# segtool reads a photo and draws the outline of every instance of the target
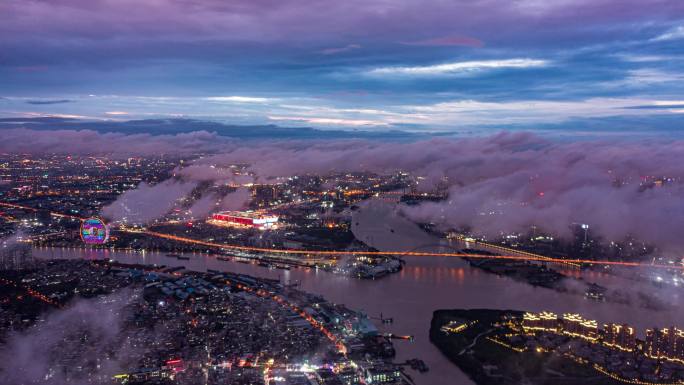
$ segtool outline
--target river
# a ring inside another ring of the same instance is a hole
[[[202,271],[209,269],[235,272],[276,279],[291,283],[299,282],[303,290],[322,295],[330,301],[344,304],[353,309],[363,310],[372,317],[394,317],[394,324],[380,327],[397,334],[410,334],[416,336],[413,342],[399,340],[395,342],[398,361],[416,357],[424,360],[430,368],[430,372],[423,374],[410,372],[418,385],[473,384],[470,380],[452,364],[429,342],[428,332],[433,310],[438,309],[467,308],[487,308],[537,311],[548,310],[558,313],[577,312],[602,323],[609,322],[628,322],[640,329],[656,326],[680,325],[684,311],[677,309],[656,312],[641,308],[588,300],[581,296],[535,287],[504,277],[492,275],[470,266],[459,258],[437,257],[407,257],[405,268],[399,273],[373,281],[350,278],[312,269],[273,270],[256,265],[220,260],[205,254],[186,254],[191,260],[179,260],[160,252],[135,253],[131,252],[87,249],[51,248],[35,248],[33,254],[39,258],[64,258],[111,259],[126,263],[181,265],[193,270]]]

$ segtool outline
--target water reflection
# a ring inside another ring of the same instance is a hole
[[[134,252],[84,249],[36,248],[33,255],[42,258],[63,258],[112,259],[126,263],[162,264],[172,266],[180,266],[199,271],[214,270],[229,271],[280,280],[288,284],[299,284],[303,290],[322,295],[331,301],[344,304],[352,308],[363,310],[372,317],[394,317],[394,324],[380,327],[399,334],[415,335],[415,342],[396,341],[397,361],[417,357],[425,360],[431,370],[426,374],[411,373],[418,385],[464,384],[472,383],[430,344],[427,336],[433,310],[449,308],[489,308],[537,311],[548,310],[558,313],[577,312],[600,323],[615,322],[629,322],[639,330],[655,326],[684,325],[681,321],[684,312],[677,308],[657,312],[641,308],[589,300],[580,295],[574,295],[532,286],[486,273],[471,267],[465,261],[455,258],[433,257],[406,257],[406,268],[399,273],[374,281],[359,280],[331,274],[314,269],[275,270],[253,264],[219,260],[212,256],[200,253],[188,254],[191,260],[179,260],[159,252],[138,253]],[[634,283],[599,272],[568,270],[567,274],[608,285],[630,285]]]

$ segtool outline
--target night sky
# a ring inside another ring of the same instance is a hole
[[[270,125],[342,130],[435,132],[480,134],[504,130],[535,130],[540,133],[591,135],[595,134],[680,135],[684,113],[684,2],[679,0],[479,0],[467,1],[405,0],[287,1],[265,0],[5,0],[0,3],[0,118],[67,117],[91,121],[183,118],[237,125]]]

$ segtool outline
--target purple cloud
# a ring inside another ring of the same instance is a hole
[[[0,151],[16,153],[67,153],[90,154],[108,154],[117,157],[123,157],[131,155],[176,154],[186,154],[193,153],[199,150],[206,151],[217,151],[232,145],[233,141],[227,138],[205,131],[197,131],[172,135],[159,135],[141,134],[129,135],[117,133],[100,133],[90,130],[67,130],[39,131],[21,128],[14,129],[2,129],[2,135],[3,139],[0,143]]]
[[[684,246],[679,231],[684,225],[684,174],[679,166],[684,160],[684,141],[609,142],[604,140],[573,143],[554,142],[529,134],[511,134],[503,133],[492,137],[455,140],[444,139],[406,143],[351,142],[311,143],[290,142],[242,148],[200,160],[196,165],[248,163],[259,180],[267,181],[275,177],[297,174],[360,171],[386,173],[405,171],[425,178],[420,188],[430,190],[437,181],[447,180],[451,187],[448,201],[405,208],[405,212],[415,220],[433,222],[446,227],[469,227],[478,233],[492,237],[511,232],[527,232],[533,224],[559,237],[569,236],[571,223],[590,224],[592,233],[610,241],[623,241],[628,235],[653,243],[666,250],[678,250]]]
[[[121,222],[133,224],[146,224],[161,217],[167,213],[172,209],[179,199],[183,198],[189,194],[197,183],[179,181],[175,179],[170,179],[155,185],[150,185],[143,182],[134,189],[127,191],[118,197],[116,201],[102,209],[102,215],[114,222]],[[201,204],[198,208],[205,208]]]
[[[327,48],[320,51],[318,51],[322,54],[327,55],[331,55],[346,52],[362,48],[361,47],[361,45],[357,44],[348,44],[348,45],[341,47]]]
[[[333,42],[341,37],[390,37],[403,41],[412,41],[416,35],[431,36],[482,36],[486,41],[518,39],[523,36],[536,40],[546,39],[550,41],[564,35],[580,21],[585,30],[593,30],[592,26],[608,23],[620,25],[643,19],[646,11],[652,20],[676,20],[684,15],[684,6],[678,1],[653,0],[649,1],[627,0],[613,0],[546,2],[533,0],[497,3],[495,7],[487,0],[440,2],[425,2],[413,0],[401,0],[388,4],[371,1],[352,0],[345,2],[321,3],[309,0],[302,0],[286,3],[269,0],[255,1],[238,0],[227,3],[219,0],[197,1],[180,0],[146,1],[125,0],[114,2],[99,0],[86,2],[74,0],[59,0],[33,3],[31,7],[19,2],[3,2],[0,6],[1,23],[0,35],[13,39],[42,38],[101,40],[114,37],[129,38],[144,36],[141,43],[156,39],[175,39],[249,41],[263,42],[272,41],[324,41]],[[554,32],[548,36],[537,36],[532,32],[546,26],[555,26]],[[31,21],[40,22],[42,29],[35,29]],[[72,23],[75,17],[80,23]]]
[[[427,46],[455,46],[478,47],[484,47],[484,42],[478,39],[472,37],[464,36],[446,36],[444,37],[434,38],[422,40],[402,42],[402,44],[408,45]]]
[[[22,143],[32,142],[33,150],[49,151],[55,148],[78,151],[95,150],[99,152],[156,154],[153,150],[202,153],[212,153],[175,171],[177,177],[154,186],[143,185],[126,193],[102,214],[117,220],[130,216],[143,223],[164,215],[178,199],[187,195],[201,181],[248,183],[252,179],[234,177],[228,166],[247,163],[257,182],[268,182],[277,177],[306,174],[354,171],[389,173],[404,171],[423,178],[418,188],[429,191],[437,182],[448,180],[450,194],[448,201],[405,208],[406,213],[415,220],[434,222],[446,227],[469,227],[478,233],[494,237],[505,232],[527,231],[533,224],[558,236],[568,236],[571,223],[588,223],[593,234],[611,241],[620,241],[630,235],[655,244],[666,250],[680,250],[684,245],[680,232],[684,225],[684,140],[609,141],[604,139],[576,142],[558,142],[527,133],[502,133],[491,137],[458,139],[436,139],[406,142],[395,142],[364,140],[340,140],[229,141],[209,133],[193,133],[178,135],[126,135],[64,130],[54,135],[40,135],[28,130],[7,130],[12,148],[0,146],[0,151],[25,151],[32,147]],[[245,191],[228,196],[218,205],[223,208],[240,208],[248,198]],[[208,199],[200,208],[210,206]]]
[[[3,384],[12,385],[48,383],[59,385],[78,383],[85,384],[109,382],[113,375],[129,370],[143,350],[129,344],[121,315],[135,294],[129,290],[124,290],[106,297],[87,300],[78,298],[66,309],[56,312],[49,313],[43,322],[39,322],[22,332],[9,333],[0,350],[0,370],[3,374]],[[67,353],[74,367],[89,368],[81,371],[74,370],[67,373],[61,370],[58,360]]]
[[[251,192],[246,188],[239,188],[233,192],[228,194],[224,197],[220,203],[220,208],[223,210],[231,210],[229,211],[240,210],[246,208],[248,203],[251,198]]]

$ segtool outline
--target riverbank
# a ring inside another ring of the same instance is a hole
[[[590,365],[584,364],[556,355],[544,353],[540,350],[528,351],[523,347],[515,346],[508,343],[504,335],[511,332],[505,323],[514,318],[522,319],[523,312],[518,311],[482,309],[472,310],[435,310],[430,329],[430,340],[444,355],[464,372],[478,385],[516,385],[520,384],[539,385],[617,385],[619,382],[599,373]]]
[[[563,293],[519,282],[507,277],[499,277],[469,266],[467,262],[457,258],[431,257],[405,257],[406,264],[401,271],[378,280],[361,280],[328,273],[320,269],[293,269],[289,270],[271,269],[254,264],[220,260],[201,253],[180,253],[191,258],[183,261],[168,257],[164,253],[146,252],[142,253],[89,249],[33,248],[33,255],[37,258],[59,259],[66,258],[93,259],[113,259],[121,262],[180,266],[197,271],[215,270],[232,272],[277,280],[284,284],[295,285],[305,291],[318,294],[333,302],[364,311],[372,319],[378,319],[380,315],[394,319],[393,325],[377,324],[381,332],[415,336],[413,341],[397,341],[395,345],[397,362],[402,362],[419,356],[431,370],[422,374],[407,368],[417,385],[435,385],[472,384],[471,380],[429,341],[429,326],[435,309],[466,308],[520,309],[536,312],[547,310],[560,314],[568,312],[577,312],[603,323],[615,321],[615,314],[621,314],[622,320],[635,326],[639,330],[655,326],[667,326],[680,323],[684,316],[684,308],[672,308],[665,311],[653,311],[639,307],[589,300],[582,296]],[[601,278],[591,271],[577,271],[578,276],[586,276],[586,280],[614,280],[609,276]],[[622,285],[622,281],[614,283]]]

